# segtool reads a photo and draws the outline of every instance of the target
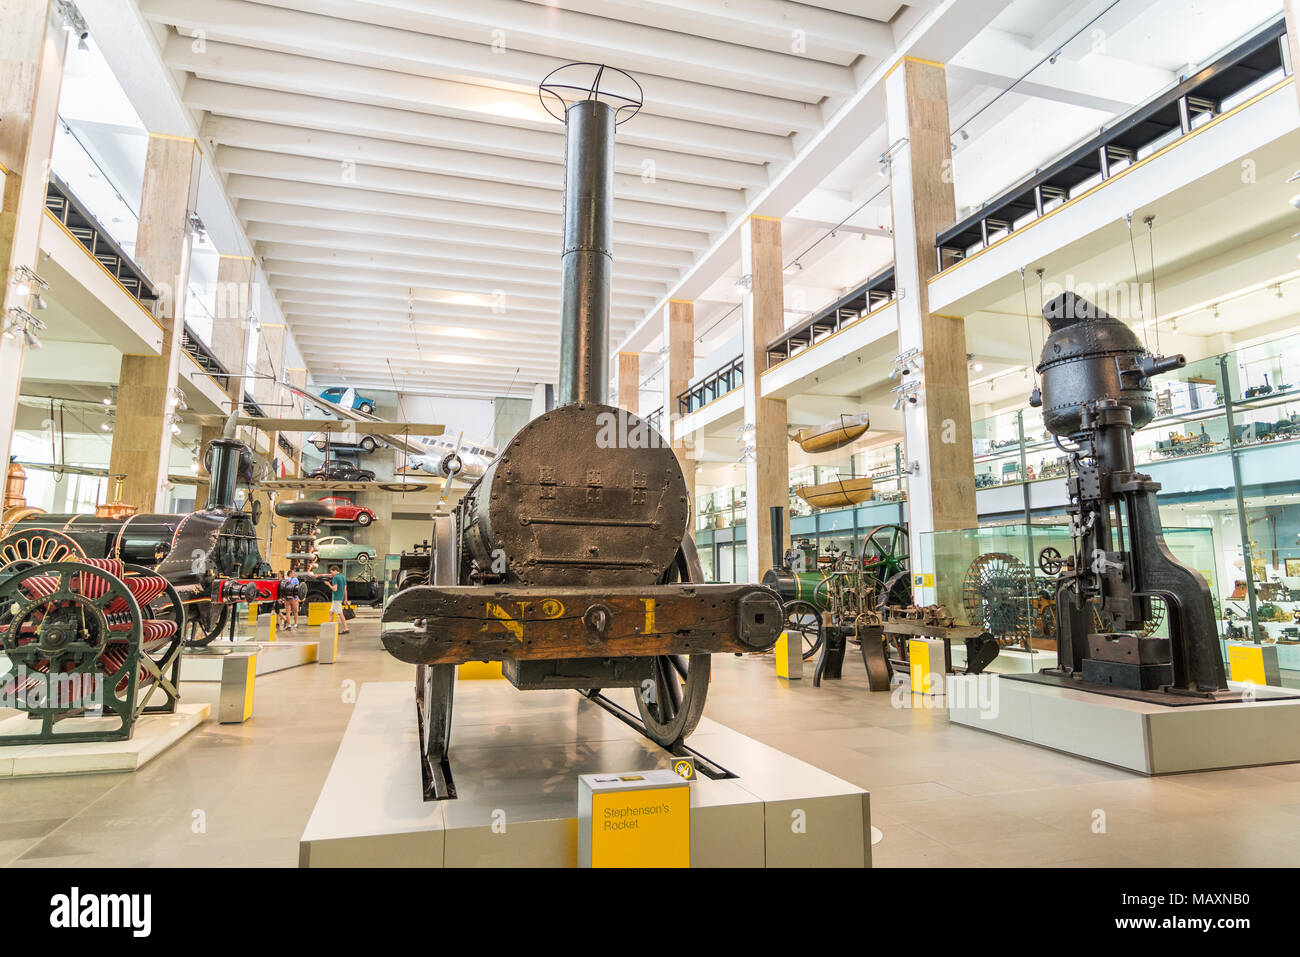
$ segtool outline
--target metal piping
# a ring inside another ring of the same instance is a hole
[[[579,402],[606,403],[609,374],[609,320],[612,271],[612,201],[615,110],[607,103],[589,98],[574,103],[565,110],[566,142],[564,197],[564,237],[562,267],[561,346],[558,405]]]

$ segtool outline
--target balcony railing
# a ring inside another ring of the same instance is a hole
[[[135,299],[144,308],[154,315],[158,294],[144,272],[104,229],[96,218],[77,198],[63,181],[52,173],[47,187],[46,208]],[[230,391],[229,372],[186,323],[182,331],[181,348],[226,391]],[[251,416],[264,416],[260,406],[244,393],[244,410]]]
[[[846,325],[893,299],[895,293],[893,265],[872,277],[844,297],[787,330],[767,346],[769,368],[792,357],[839,331]]]
[[[663,407],[661,406],[644,417],[647,423],[658,432],[662,432]]]
[[[1202,117],[1219,116],[1225,102],[1272,73],[1285,69],[1286,21],[1280,18],[1174,87],[1139,105],[1101,132],[982,205],[976,212],[938,234],[935,242],[939,269],[944,269],[991,244],[1143,157],[1145,153],[1188,134]]]
[[[678,396],[679,415],[687,415],[740,386],[743,382],[743,356],[737,356],[689,388]]]

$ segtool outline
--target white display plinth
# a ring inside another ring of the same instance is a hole
[[[183,652],[181,671],[181,681],[207,681],[218,682],[222,680],[224,658],[230,654],[257,654],[256,675],[263,675],[317,661],[318,643],[313,641],[238,642],[232,643],[219,639],[205,648],[187,649]]]
[[[75,742],[21,745],[10,747],[0,746],[0,778],[137,770],[197,727],[210,715],[209,704],[179,703],[175,713],[143,715],[135,723],[132,736],[129,740],[102,742]],[[0,735],[30,733],[36,723],[24,713],[0,721]],[[95,723],[100,723],[107,730],[119,725],[117,718],[69,718],[56,724],[80,730],[93,730]]]
[[[457,682],[451,757],[457,800],[423,801],[412,681],[363,684],[344,738],[300,843],[301,866],[577,866],[578,775],[670,767],[672,757],[595,704],[570,691],[519,691],[499,681]],[[870,866],[870,829],[867,791],[705,718],[689,741],[691,747],[739,776],[714,781],[702,776],[691,786],[691,866]]]
[[[951,722],[1149,775],[1300,761],[1300,699],[1260,700],[1174,707],[992,675],[951,677],[954,686],[948,700]],[[996,681],[996,691],[975,688],[974,681]],[[1245,693],[1247,686],[1230,681],[1231,689]],[[994,707],[981,707],[981,703],[997,702]]]

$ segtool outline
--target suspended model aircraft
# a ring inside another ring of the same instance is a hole
[[[435,438],[425,443],[426,453],[407,456],[406,471],[416,470],[447,478],[454,477],[471,483],[482,477],[487,467],[498,454],[496,449],[482,444],[464,443],[463,436],[454,442],[440,438]]]

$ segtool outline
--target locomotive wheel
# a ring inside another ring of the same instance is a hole
[[[230,606],[207,601],[196,604],[187,616],[186,638],[183,644],[187,647],[205,647],[220,636],[228,621]]]
[[[426,765],[425,771],[432,777],[431,787],[438,798],[455,797],[442,774],[449,754],[450,735],[456,679],[456,665],[417,665],[417,700],[419,708],[421,741]],[[449,515],[434,517],[429,583],[438,586],[458,584],[459,568],[455,517]]]
[[[643,682],[636,696],[637,705],[648,736],[663,747],[672,748],[679,744],[694,731],[702,715],[707,695],[712,657],[708,654],[658,656],[652,659],[650,676]],[[688,533],[679,551],[673,566],[664,577],[663,583],[703,582],[703,574],[693,540]]]
[[[863,541],[861,552],[862,570],[875,582],[878,591],[877,606],[890,605],[906,607],[912,603],[910,568],[909,541],[907,529],[899,524],[877,526],[869,531]]]
[[[784,606],[783,630],[789,635],[800,634],[802,642],[802,658],[806,660],[814,656],[823,644],[823,636],[821,628],[821,614],[811,602],[796,600]]]
[[[1014,640],[1027,643],[1032,629],[1031,592],[1032,573],[1028,566],[1012,555],[1005,553],[986,553],[975,559],[968,568],[963,580],[963,604],[969,623],[981,626],[1000,641]]]
[[[85,557],[84,551],[72,538],[57,530],[41,528],[29,528],[14,533],[0,541],[0,567],[7,568],[14,566],[11,570],[21,571],[43,564],[76,561]]]

